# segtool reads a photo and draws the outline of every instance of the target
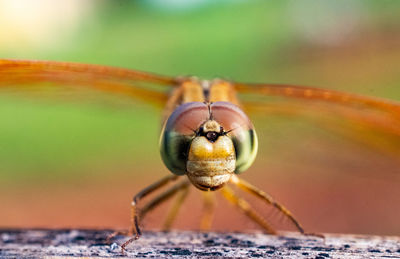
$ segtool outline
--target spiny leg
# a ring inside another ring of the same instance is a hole
[[[189,182],[190,181],[186,180],[182,182],[177,184],[176,184],[147,203],[139,213],[137,211],[136,206],[135,204],[134,206],[132,202],[132,207],[134,207],[134,209],[132,209],[132,214],[134,225],[134,230],[136,234],[135,236],[131,238],[121,245],[122,250],[125,250],[125,247],[135,240],[136,240],[140,237],[141,233],[141,231],[139,225],[139,215],[137,214],[140,214],[140,218],[144,218],[145,215],[150,211],[163,202],[170,198],[179,191],[184,188],[186,188],[189,186]]]
[[[215,204],[215,198],[214,193],[210,191],[205,191],[207,192],[202,192],[203,196],[203,213],[200,225],[200,229],[204,231],[210,230],[212,222],[214,214]]]
[[[236,185],[243,190],[255,195],[264,201],[273,206],[284,214],[298,230],[300,233],[305,234],[305,232],[303,228],[300,223],[296,220],[289,210],[287,209],[276,201],[269,195],[263,191],[254,186],[247,182],[241,179],[235,175],[233,175],[230,180],[230,182]]]
[[[159,205],[160,204],[170,198],[179,191],[189,186],[189,184],[190,184],[188,180],[185,180],[181,182],[174,185],[148,202],[141,210],[140,208],[139,214],[136,216],[140,216],[142,218],[149,212]]]
[[[221,189],[222,194],[225,198],[236,206],[244,212],[246,216],[247,216],[261,226],[268,233],[272,234],[276,234],[276,231],[269,225],[267,221],[254,210],[247,201],[243,199],[236,196],[232,189],[227,186],[226,186]]]
[[[146,196],[158,189],[164,186],[171,181],[175,180],[179,177],[176,175],[170,175],[168,176],[163,178],[147,187],[134,196],[131,205],[131,226],[129,232],[130,235],[136,234],[135,239],[139,238],[141,234],[138,221],[137,205],[138,201],[142,199]]]
[[[178,194],[168,213],[164,223],[163,226],[163,230],[166,231],[170,230],[172,225],[175,220],[178,213],[180,209],[188,194],[189,190],[189,185],[187,185],[181,189]]]
[[[171,181],[175,180],[179,177],[176,175],[169,175],[154,183],[142,190],[133,197],[133,200],[131,204],[131,225],[129,231],[116,231],[111,234],[106,238],[107,242],[108,242],[113,238],[118,235],[133,235],[134,229],[138,230],[140,231],[136,233],[135,239],[139,238],[141,234],[139,227],[138,229],[138,225],[137,218],[135,221],[136,209],[136,205],[138,201],[146,196],[152,192],[162,187]]]

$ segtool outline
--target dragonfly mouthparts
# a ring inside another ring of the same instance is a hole
[[[192,184],[201,190],[209,190],[213,191],[218,189],[222,187],[225,183],[229,181],[232,175],[232,173],[227,173],[218,175],[210,176],[193,176],[189,174],[188,175],[189,180],[193,183]]]

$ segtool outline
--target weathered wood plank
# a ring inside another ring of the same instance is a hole
[[[342,258],[346,257],[355,258],[400,258],[400,237],[361,236],[351,235],[326,235],[325,240],[316,237],[299,235],[294,233],[285,233],[279,236],[274,236],[262,234],[228,233],[173,232],[145,232],[142,238],[129,245],[125,254],[121,254],[120,244],[125,241],[127,237],[117,237],[112,244],[107,244],[105,239],[111,230],[25,230],[3,229],[0,233],[0,258],[9,258],[66,257],[166,257],[227,257],[284,257],[288,256],[296,258]]]

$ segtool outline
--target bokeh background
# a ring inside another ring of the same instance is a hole
[[[274,1],[148,0],[144,1],[90,0],[50,1],[0,0],[0,57],[5,58],[57,60],[110,65],[169,75],[195,75],[206,78],[218,77],[246,82],[266,82],[310,85],[396,100],[400,100],[400,2],[384,0],[344,1]],[[0,96],[0,227],[67,227],[124,228],[129,225],[129,206],[132,195],[145,186],[168,173],[159,156],[158,143],[160,124],[160,110],[142,102],[122,97],[82,93],[50,97],[38,95],[30,96],[2,90]],[[252,116],[260,138],[260,153],[255,163],[243,177],[269,193],[291,210],[309,231],[400,235],[400,165],[398,153],[327,132],[316,123],[307,123],[300,118],[272,116]],[[218,196],[218,206],[213,229],[250,231],[258,228]],[[175,227],[181,229],[198,229],[202,203],[197,191],[192,189],[190,199],[183,207]],[[157,229],[167,208],[163,206],[150,215],[145,222],[146,229]],[[278,217],[278,225],[285,220]],[[272,217],[267,210],[265,216]],[[261,204],[256,205],[263,212]]]

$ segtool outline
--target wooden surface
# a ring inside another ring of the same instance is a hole
[[[120,244],[125,241],[127,237],[117,237],[108,245],[105,239],[111,231],[107,230],[24,230],[2,229],[0,233],[0,258],[34,258],[47,256],[51,258],[64,257],[116,257],[120,258],[127,257],[153,257],[158,258],[184,257],[258,257],[262,258],[269,257],[277,258],[289,256],[295,258],[400,258],[400,237],[363,236],[345,235],[326,235],[325,240],[320,238],[289,233],[279,236],[274,236],[262,234],[179,232],[145,232],[141,238],[128,246],[125,254],[121,253]]]

